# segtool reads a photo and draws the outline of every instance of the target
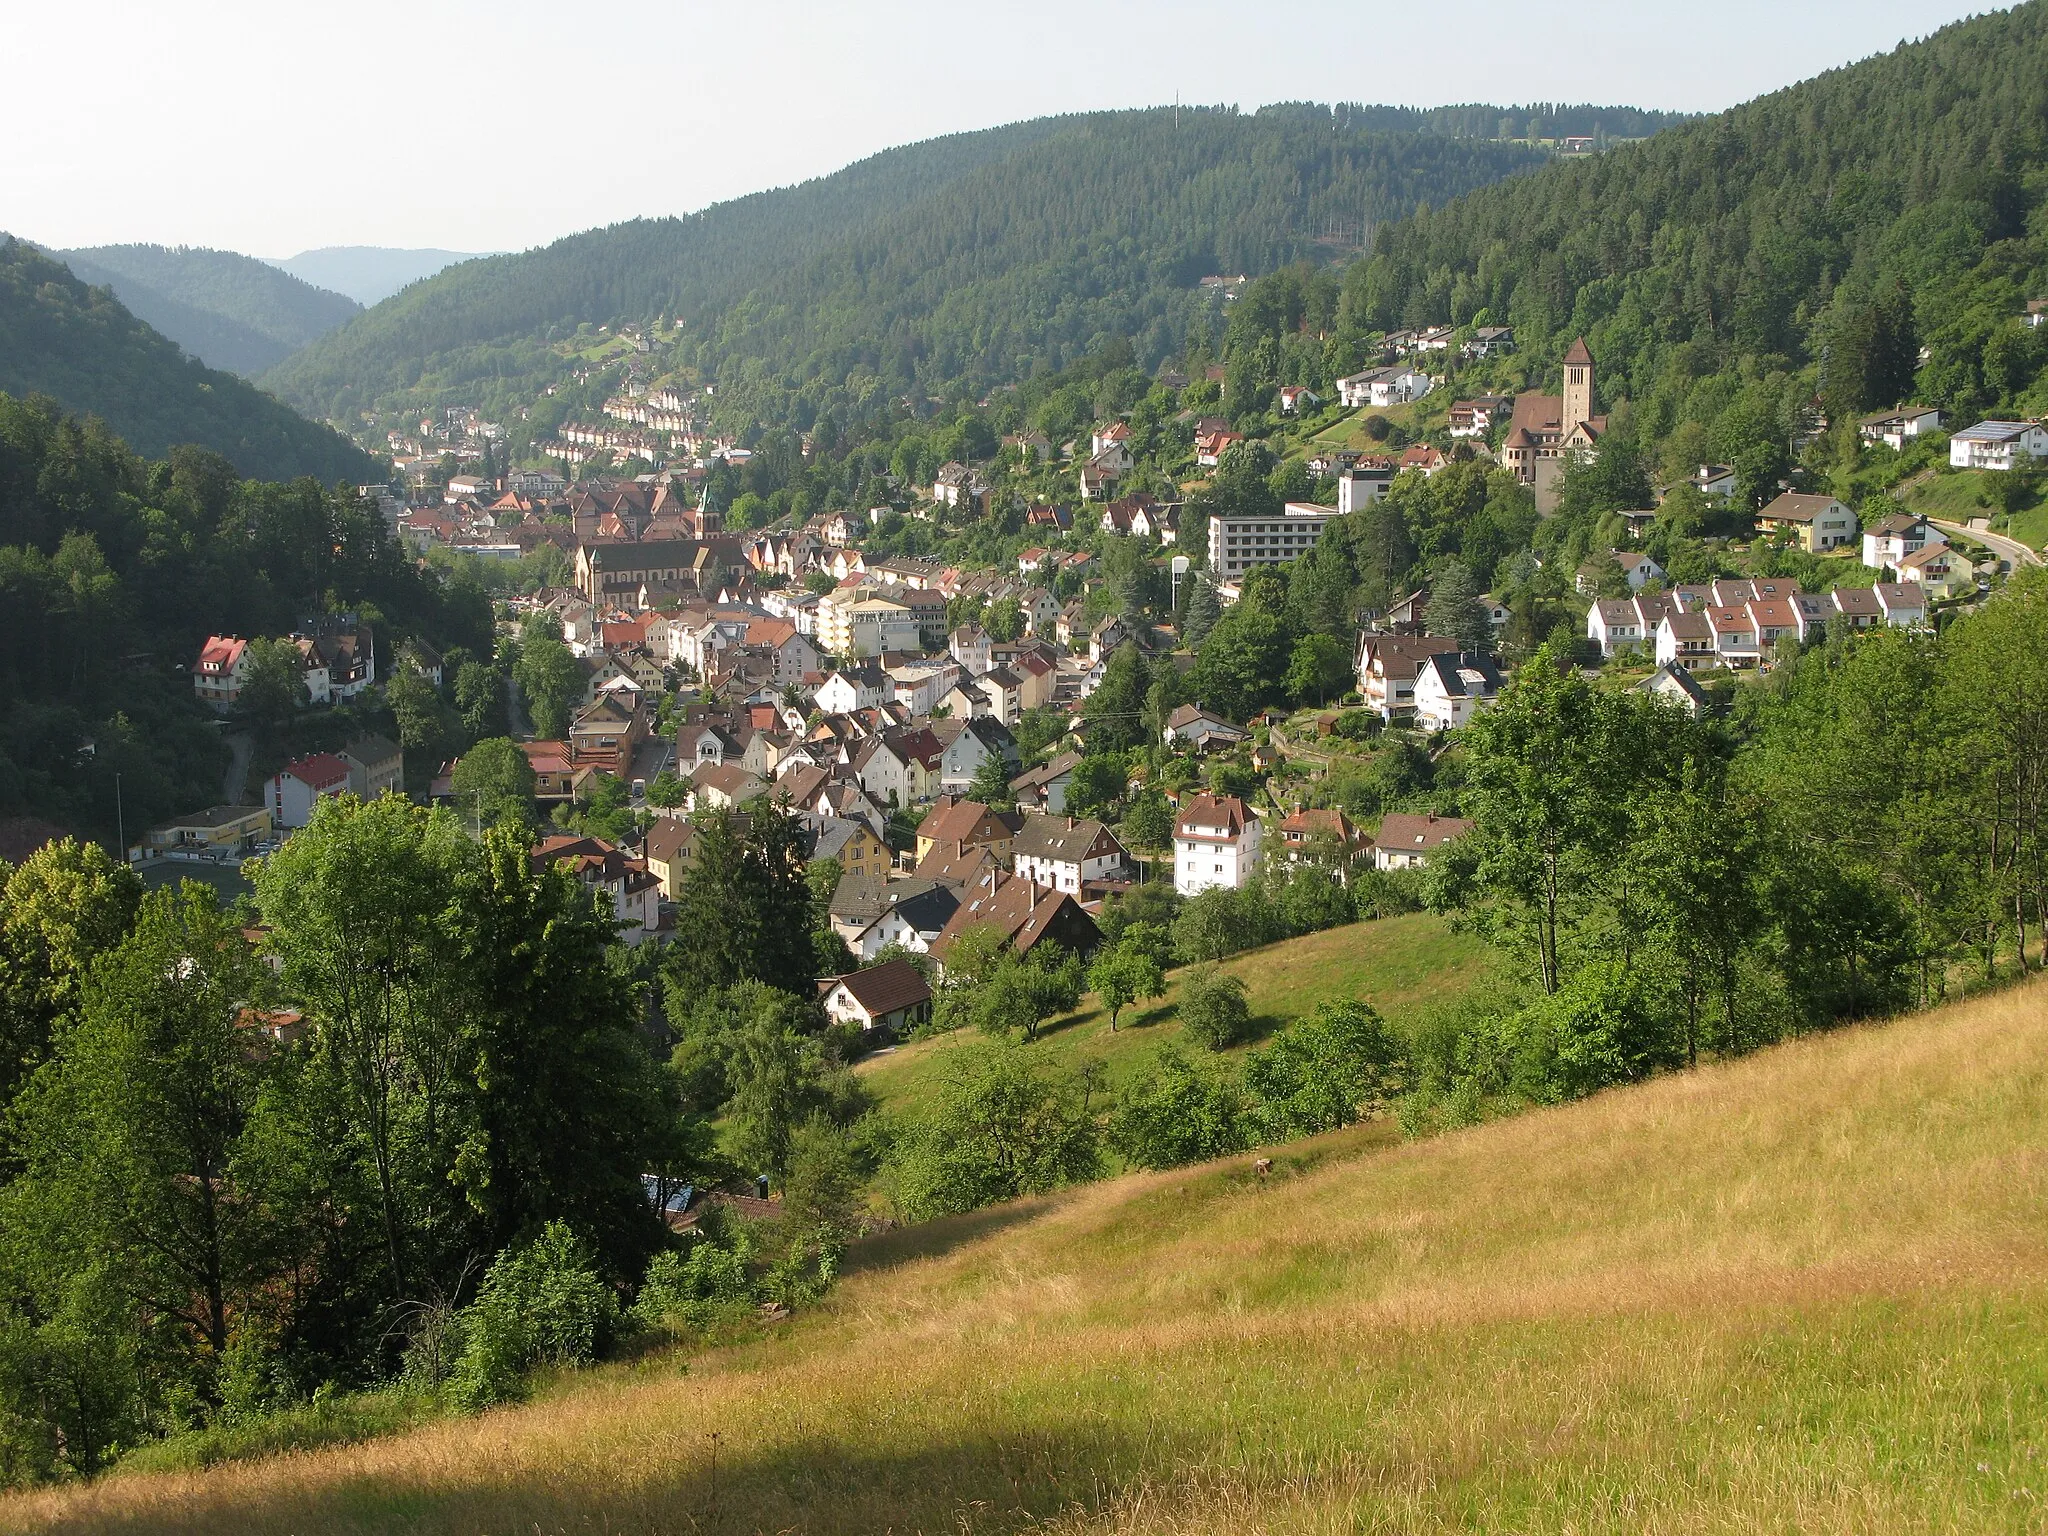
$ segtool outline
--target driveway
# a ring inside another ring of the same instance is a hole
[[[1984,544],[2016,570],[2024,566],[2048,564],[2040,553],[2005,535],[1975,530],[1957,523],[1929,518],[1930,524],[1952,536],[1959,536]]]
[[[232,806],[242,805],[253,746],[252,738],[243,732],[226,736],[226,742],[230,749],[231,758],[223,780],[221,804]]]

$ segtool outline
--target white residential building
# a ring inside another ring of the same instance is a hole
[[[1885,518],[1862,533],[1862,565],[1874,569],[1897,568],[1906,558],[1929,546],[1941,547],[1947,544],[1947,537],[1923,517],[1909,513],[1899,513]]]
[[[1039,885],[1077,895],[1087,882],[1120,880],[1127,870],[1127,853],[1115,836],[1099,820],[1077,820],[1071,816],[1027,814],[1011,844],[1014,873]]]
[[[1217,581],[1234,580],[1255,566],[1288,563],[1315,546],[1327,524],[1341,513],[1336,509],[1311,503],[1287,502],[1281,517],[1213,517],[1209,524],[1209,575]]]
[[[293,760],[265,783],[265,805],[274,823],[281,828],[298,829],[309,825],[319,800],[344,794],[349,788],[349,767],[340,757],[329,753],[317,753]]]
[[[1483,654],[1471,653],[1439,653],[1426,659],[1414,685],[1416,727],[1428,732],[1462,728],[1477,711],[1497,700],[1503,681],[1495,663]]]
[[[2031,455],[2034,459],[2048,458],[2048,432],[2039,423],[1989,420],[1956,433],[1950,440],[1951,465],[1957,468],[2006,471],[2014,468],[2021,454]]]
[[[1175,829],[1175,886],[1180,895],[1190,896],[1214,887],[1238,888],[1254,875],[1258,866],[1260,825],[1250,810],[1238,797],[1193,796],[1183,804]]]

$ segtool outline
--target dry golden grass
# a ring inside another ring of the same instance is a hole
[[[588,1377],[547,1401],[382,1442],[177,1476],[123,1478],[0,1502],[0,1528],[92,1532],[1002,1531],[1038,1524],[1058,1533],[1507,1531],[1600,1532],[2041,1530],[2048,1521],[2048,984],[1877,1029],[1846,1032],[1588,1102],[1401,1147],[1373,1127],[1287,1148],[1269,1187],[1251,1178],[1247,1161],[1106,1183],[1051,1200],[894,1235],[865,1250],[831,1305],[772,1340]]]

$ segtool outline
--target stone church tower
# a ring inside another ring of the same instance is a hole
[[[1563,434],[1569,436],[1573,427],[1594,420],[1594,395],[1593,388],[1594,360],[1584,340],[1579,338],[1564,358],[1561,422]]]

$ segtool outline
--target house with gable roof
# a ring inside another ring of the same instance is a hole
[[[823,1011],[836,1023],[857,1025],[864,1037],[899,1038],[930,1019],[933,993],[921,974],[908,960],[899,958],[877,966],[832,978],[821,983]]]
[[[1372,844],[1375,868],[1391,870],[1425,867],[1432,855],[1446,844],[1471,831],[1476,823],[1468,819],[1444,816],[1390,813],[1384,817]]]
[[[208,638],[192,668],[192,677],[195,695],[203,703],[223,714],[237,702],[246,673],[248,642],[240,637],[215,635]]]
[[[1129,869],[1128,853],[1112,832],[1098,819],[1075,819],[1072,815],[1026,813],[1009,849],[1016,875],[1040,884],[1078,896],[1089,883],[1123,880]]]
[[[1425,660],[1414,684],[1415,721],[1418,728],[1429,732],[1463,727],[1477,711],[1496,701],[1504,683],[1497,666],[1490,657],[1478,652],[1436,653]]]
[[[1788,491],[1780,495],[1757,514],[1758,531],[1769,533],[1789,533],[1800,546],[1810,552],[1817,553],[1855,544],[1859,534],[1858,520],[1853,512],[1834,496],[1802,494]]]
[[[1195,795],[1184,801],[1175,825],[1175,888],[1182,896],[1192,896],[1213,887],[1239,888],[1256,874],[1261,838],[1260,822],[1245,803],[1236,796]]]
[[[348,792],[350,776],[349,764],[333,753],[314,753],[290,761],[266,782],[264,804],[276,826],[297,830],[309,825],[319,801]]]

